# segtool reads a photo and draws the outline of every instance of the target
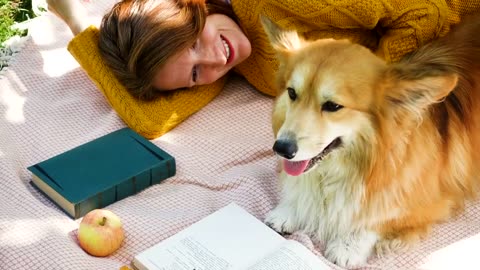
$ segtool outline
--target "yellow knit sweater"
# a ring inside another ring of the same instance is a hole
[[[475,0],[283,0],[232,0],[232,5],[242,28],[252,44],[252,54],[248,59],[234,69],[240,73],[258,90],[274,97],[276,92],[274,85],[277,63],[274,53],[260,24],[259,15],[263,14],[285,28],[295,29],[309,39],[314,39],[330,37],[335,38],[346,38],[364,45],[389,62],[395,61],[425,43],[448,32],[451,25],[458,23],[464,15],[480,11],[480,1]],[[68,49],[103,93],[111,105],[127,125],[148,139],[155,139],[170,130],[211,101],[222,89],[225,83],[225,77],[213,84],[167,94],[151,102],[140,101],[130,96],[125,88],[120,84],[100,57],[97,45],[98,37],[98,29],[92,26],[75,37],[69,44]]]

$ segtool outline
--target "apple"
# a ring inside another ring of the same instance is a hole
[[[83,218],[79,226],[78,234],[78,238],[81,248],[91,255],[99,257],[104,257],[110,255],[120,247],[124,239],[124,232],[120,218],[110,210],[102,209],[94,209],[86,214]]]

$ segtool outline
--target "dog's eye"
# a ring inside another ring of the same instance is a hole
[[[334,112],[339,110],[343,108],[343,106],[330,101],[326,101],[322,106],[322,110],[325,111],[330,112]]]
[[[291,100],[295,100],[297,97],[297,95],[294,88],[290,87],[287,88],[288,94]]]

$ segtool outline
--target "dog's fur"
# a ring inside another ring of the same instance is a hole
[[[466,20],[446,36],[428,44],[396,63],[388,64],[364,47],[345,40],[326,40],[306,41],[294,31],[286,31],[265,17],[260,18],[272,45],[277,52],[280,65],[278,73],[278,95],[273,110],[274,149],[282,158],[282,171],[279,176],[282,189],[280,204],[266,216],[266,223],[279,232],[286,233],[303,230],[325,245],[325,256],[340,266],[361,266],[375,250],[379,254],[406,248],[426,235],[433,224],[450,218],[464,207],[465,200],[473,198],[479,189],[480,133],[480,15]],[[308,160],[318,155],[337,137],[339,144],[311,168],[297,176],[288,175],[284,170],[288,162]]]

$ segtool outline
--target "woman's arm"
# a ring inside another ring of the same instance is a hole
[[[78,34],[87,28],[90,24],[87,12],[84,6],[77,0],[47,0],[48,10],[64,21],[68,26],[74,35]]]
[[[322,9],[318,9],[318,13],[309,13],[317,15],[307,19],[336,27],[339,30],[329,30],[333,33],[345,31],[347,37],[351,34],[354,40],[368,42],[373,40],[373,33],[377,36],[377,43],[374,49],[377,54],[388,62],[396,62],[406,54],[416,49],[426,43],[438,37],[447,27],[447,16],[449,12],[448,7],[443,0],[400,0],[366,1],[345,0],[339,1],[321,0],[305,0],[313,6],[323,3]]]

